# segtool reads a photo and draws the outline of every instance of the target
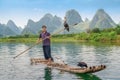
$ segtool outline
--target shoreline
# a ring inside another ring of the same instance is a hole
[[[87,40],[79,40],[72,38],[51,38],[51,42],[54,43],[79,43],[92,44],[97,44],[95,45],[100,44],[116,45],[119,45],[120,47],[120,40],[116,40],[106,41],[101,41]],[[37,39],[38,38],[0,38],[0,43],[36,43]]]

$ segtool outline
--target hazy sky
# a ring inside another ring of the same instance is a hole
[[[27,24],[28,19],[32,19],[32,20],[36,21],[40,20],[41,17],[47,13],[52,13],[50,14],[56,15],[63,18],[65,14],[66,11],[72,9],[76,9],[80,14],[83,20],[87,17],[88,18],[91,20],[93,17],[95,13],[98,9],[103,8],[112,18],[116,23],[120,22],[120,0],[0,0],[0,23],[4,23],[6,24],[9,19],[13,20],[17,26],[25,27],[23,26]]]

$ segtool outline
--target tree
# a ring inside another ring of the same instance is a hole
[[[27,38],[29,37],[29,34],[24,34],[24,37]]]
[[[91,31],[88,27],[86,30],[87,33],[90,33]]]
[[[1,35],[0,33],[0,37],[3,37],[2,33]]]
[[[117,25],[117,27],[115,29],[118,35],[120,35],[120,25]]]
[[[100,33],[100,29],[99,28],[95,28],[91,31],[94,33]]]
[[[39,30],[38,33],[39,34],[43,31],[41,30]]]

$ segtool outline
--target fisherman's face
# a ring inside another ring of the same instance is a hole
[[[46,32],[46,28],[44,26],[42,29],[42,32]]]

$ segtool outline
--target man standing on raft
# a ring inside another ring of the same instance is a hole
[[[53,59],[51,55],[51,51],[50,42],[50,36],[51,38],[50,33],[47,32],[47,28],[44,24],[42,27],[42,31],[39,36],[39,38],[37,42],[38,43],[40,43],[42,40],[43,46],[43,50],[45,59],[49,61],[53,61]]]

